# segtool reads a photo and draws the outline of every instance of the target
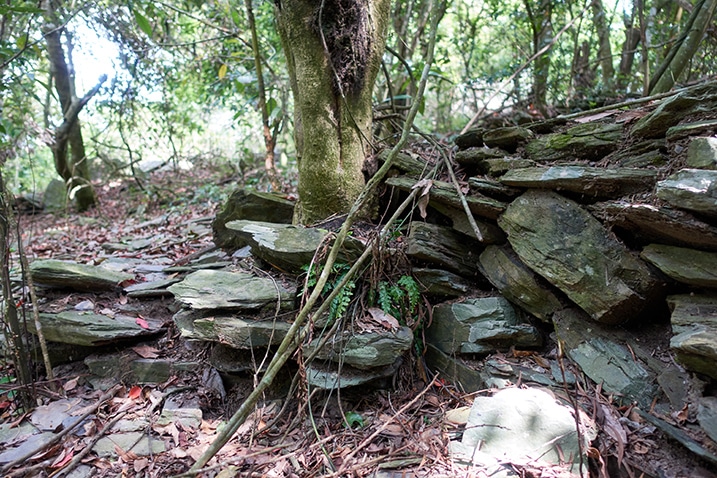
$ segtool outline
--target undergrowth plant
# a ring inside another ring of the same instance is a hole
[[[347,311],[353,297],[356,286],[356,282],[352,279],[345,284],[339,293],[332,301],[329,308],[329,320],[330,322],[344,315]],[[328,295],[340,283],[351,267],[349,264],[337,262],[332,266],[332,277],[325,285],[322,291],[322,296]],[[310,265],[306,265],[301,268],[307,274],[306,283],[307,290],[311,289],[316,285],[318,278],[322,271],[322,265],[311,267]]]
[[[385,312],[393,316],[403,325],[412,325],[414,315],[416,314],[420,298],[420,291],[417,282],[410,275],[403,275],[394,283],[387,281],[379,281],[377,288],[377,295],[376,300],[380,308]]]

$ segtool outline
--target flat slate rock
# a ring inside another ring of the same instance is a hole
[[[342,365],[331,362],[323,363],[314,360],[306,369],[306,382],[310,387],[325,390],[331,390],[362,386],[364,387],[381,380],[393,377],[398,370],[403,360],[399,358],[393,364],[369,370],[359,370],[347,365]]]
[[[249,349],[279,344],[284,338],[290,327],[290,324],[281,320],[265,319],[258,319],[250,317],[244,317],[222,313],[213,314],[204,312],[183,310],[174,315],[173,319],[182,336],[187,339],[206,341],[218,343],[237,349]]]
[[[476,240],[454,231],[450,228],[432,224],[414,221],[410,227],[407,241],[408,245],[406,253],[411,259],[418,263],[425,263],[435,267],[442,268],[462,276],[471,278],[478,275],[477,259],[482,249],[481,244]]]
[[[532,139],[535,138],[535,134],[530,130],[526,128],[518,126],[510,126],[506,127],[494,128],[486,131],[483,135],[483,140],[487,147],[499,148],[509,152],[514,153],[519,146]]]
[[[493,244],[505,242],[505,235],[502,230],[493,223],[476,217],[472,215],[476,228],[480,237],[476,236],[476,231],[470,222],[464,209],[451,206],[435,201],[431,201],[430,207],[450,220],[454,230],[475,239],[484,244]]]
[[[193,309],[242,309],[251,310],[260,309],[266,306],[275,307],[278,300],[282,309],[293,309],[297,288],[293,285],[284,285],[280,282],[267,277],[259,277],[244,271],[234,271],[199,270],[190,274],[181,282],[172,285],[167,289],[174,295],[177,300]]]
[[[504,210],[506,206],[504,202],[483,196],[467,196],[465,198],[469,208],[473,214],[491,219],[496,219]],[[433,181],[433,185],[430,190],[429,203],[437,202],[457,208],[462,209],[462,204],[453,184],[440,181]],[[407,177],[394,177],[386,180],[386,184],[393,186],[405,191],[411,191],[417,180]]]
[[[459,151],[455,155],[455,161],[460,165],[465,168],[473,169],[480,165],[484,161],[488,159],[498,159],[508,156],[507,152],[496,148],[474,147],[468,149]]]
[[[499,224],[506,232],[512,248],[526,265],[560,290],[598,322],[615,324],[624,322],[636,316],[649,304],[660,297],[662,292],[662,283],[646,264],[632,255],[626,247],[613,238],[599,221],[576,203],[551,191],[530,190],[512,202],[499,220]]]
[[[434,306],[432,324],[425,330],[426,340],[447,354],[459,353],[476,354],[487,354],[497,350],[506,351],[511,347],[536,347],[542,345],[542,336],[538,330],[518,314],[509,301],[502,297],[486,297],[482,298],[468,299],[461,302]]]
[[[425,160],[419,158],[403,152],[398,152],[394,158],[392,163],[392,167],[404,172],[410,176],[421,177],[433,167],[427,164]],[[390,151],[387,149],[380,152],[377,157],[380,162],[384,164],[389,155]]]
[[[65,311],[57,314],[41,313],[39,317],[43,333],[47,341],[85,346],[101,346],[129,339],[151,336],[163,331],[162,324],[151,320],[146,320],[150,328],[146,329],[138,324],[135,318],[123,316],[116,316],[112,318],[104,315],[78,311]],[[36,333],[34,321],[28,321],[27,324],[30,331]]]
[[[643,243],[657,242],[670,245],[690,247],[703,250],[717,251],[717,228],[696,218],[689,213],[670,207],[662,207],[649,204],[615,201],[592,205],[588,208],[607,225],[621,228]]]
[[[586,321],[581,312],[575,309],[565,309],[554,314],[553,320],[557,337],[563,343],[565,352],[579,366],[583,373],[596,383],[601,384],[605,391],[615,394],[619,402],[628,404],[636,401],[642,407],[649,407],[657,393],[656,376],[647,365],[636,359],[632,350],[626,345],[626,341],[617,337],[613,330],[596,323],[586,327]]]
[[[458,297],[466,295],[475,287],[475,282],[467,280],[456,274],[440,269],[414,267],[412,270],[412,276],[418,283],[421,293],[434,296],[454,297]]]
[[[641,257],[655,266],[672,279],[679,282],[699,287],[717,288],[717,252],[698,251],[693,249],[657,244],[650,244],[642,250]]]
[[[717,380],[717,294],[683,294],[670,296],[666,299],[672,311],[671,320],[674,335],[670,341],[670,348],[675,354],[675,358],[688,370],[706,375]]]
[[[213,237],[215,244],[221,248],[232,250],[239,249],[245,245],[240,238],[235,237],[233,233],[226,228],[226,223],[233,220],[257,220],[275,223],[291,223],[293,218],[294,202],[287,199],[277,194],[260,192],[248,189],[237,189],[230,195],[223,208],[216,216],[212,223]]]
[[[369,332],[359,333],[347,332],[330,338],[316,356],[319,360],[329,360],[336,362],[343,363],[360,370],[366,370],[391,365],[409,349],[413,343],[413,333],[409,327],[403,326],[394,332],[386,330],[378,332]],[[307,356],[315,352],[322,338],[318,337],[303,347],[304,353]]]
[[[650,170],[630,168],[617,168],[613,169],[571,165],[569,166],[559,166],[516,169],[509,171],[500,178],[500,182],[508,186],[530,188],[553,189],[562,190],[598,198],[615,198],[625,195],[645,191],[651,191],[656,181],[656,171]]]
[[[521,189],[508,187],[499,181],[481,177],[470,177],[468,180],[470,190],[475,193],[495,198],[502,201],[509,201],[520,195],[523,191]]]
[[[479,261],[482,273],[494,287],[499,290],[504,297],[539,319],[548,323],[553,313],[563,308],[561,301],[547,282],[525,265],[509,246],[498,246],[492,245],[487,247],[479,257]]]
[[[310,264],[318,248],[324,243],[329,231],[318,228],[310,228],[286,224],[277,224],[259,221],[236,220],[226,223],[226,227],[247,244],[251,246],[252,254],[284,272],[300,273],[303,267]],[[362,243],[356,239],[348,237],[344,244],[341,259],[346,262],[350,262],[360,256],[364,247]]]
[[[476,168],[479,173],[494,177],[499,177],[508,171],[521,168],[534,167],[537,163],[531,159],[523,158],[515,156],[508,156],[501,158],[488,158],[476,163]]]
[[[581,159],[595,161],[600,160],[616,149],[622,136],[622,125],[611,123],[586,123],[569,128],[565,133],[555,133],[539,137],[526,145],[525,149],[529,158],[537,162],[542,163],[563,160]]]
[[[539,468],[542,464],[563,465],[566,471],[582,475],[579,464],[588,462],[586,458],[580,458],[580,453],[588,448],[591,440],[596,436],[595,429],[581,424],[580,434],[576,428],[576,420],[573,415],[574,411],[571,405],[558,402],[552,394],[538,389],[506,388],[489,397],[475,397],[460,444],[452,441],[451,448],[454,459],[480,465],[486,476],[515,476],[510,463],[531,463]]]
[[[114,271],[104,267],[57,260],[35,260],[30,265],[30,270],[34,283],[59,288],[66,288],[84,291],[113,290],[120,287],[120,283],[134,279],[133,275],[125,273]]]
[[[632,136],[640,138],[659,138],[664,136],[671,127],[678,125],[685,117],[697,113],[704,113],[712,115],[717,107],[717,82],[708,82],[690,88],[662,101],[660,105],[651,113],[636,122],[631,131]]]
[[[656,193],[659,198],[664,200],[676,207],[712,217],[717,219],[717,170],[684,169],[657,183]]]
[[[478,147],[483,146],[483,136],[485,132],[485,129],[481,127],[477,128],[473,128],[458,136],[454,140],[454,142],[459,149],[466,149],[472,147]]]
[[[713,170],[717,169],[717,138],[713,137],[699,137],[697,138],[693,138],[689,144],[686,164],[689,168],[704,169],[709,169]]]

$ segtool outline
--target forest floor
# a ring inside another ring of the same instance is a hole
[[[463,420],[452,418],[465,412],[477,394],[490,394],[489,390],[465,394],[442,380],[421,380],[413,362],[403,367],[391,389],[370,391],[312,394],[303,389],[289,398],[281,396],[281,386],[272,393],[200,475],[184,474],[199,457],[252,388],[255,377],[238,384],[222,399],[212,390],[202,373],[151,386],[127,383],[106,393],[94,389],[85,377],[86,370],[72,364],[56,367],[55,383],[40,382],[36,389],[41,404],[78,399],[88,407],[98,406],[83,436],[70,436],[6,471],[7,476],[138,476],[147,477],[186,476],[375,476],[384,478],[404,476],[486,476],[481,470],[462,467],[451,462],[448,443],[460,435]],[[150,186],[164,195],[158,200],[138,191],[132,181],[115,181],[98,187],[99,208],[83,213],[22,215],[20,225],[29,258],[65,259],[97,264],[110,255],[140,257],[148,263],[176,264],[213,245],[210,222],[221,205],[221,187],[228,193],[237,183],[218,168],[204,167],[189,171],[175,171],[152,174]],[[689,463],[695,457],[659,436],[613,438],[605,432],[590,476],[642,476],[651,460],[674,460],[669,476],[680,476],[681,463]],[[119,420],[148,420],[146,433],[167,444],[167,451],[142,457],[116,446],[114,456],[98,456],[88,452],[92,438],[110,433],[108,425]],[[172,324],[173,301],[167,298],[144,302],[145,313],[167,324],[167,332],[156,340],[131,346],[142,357],[161,357],[173,360],[206,359],[206,350],[188,347]],[[58,309],[88,300],[113,310],[133,300],[119,293],[100,294],[40,291],[45,310]],[[176,392],[202,409],[202,421],[195,427],[174,423],[160,425],[153,421],[163,402]],[[137,252],[108,252],[103,245],[129,239],[152,239],[152,245]],[[566,471],[522,464],[513,466],[520,477],[570,476]],[[18,415],[6,394],[0,397],[0,423],[19,423],[26,417]],[[581,390],[581,403],[592,403],[600,390]],[[86,470],[91,474],[69,475],[70,465]],[[623,472],[619,475],[607,472],[620,460]],[[4,364],[3,376],[12,375],[11,365]],[[629,416],[629,410],[619,410],[620,415]]]

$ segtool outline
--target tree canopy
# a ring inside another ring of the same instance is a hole
[[[208,160],[221,162],[234,171],[239,182],[255,182],[260,189],[292,191],[300,184],[302,144],[295,141],[298,91],[307,91],[291,77],[296,57],[288,52],[297,45],[282,41],[282,12],[299,2],[158,1],[116,2],[80,2],[55,0],[41,4],[12,1],[0,5],[0,73],[3,79],[0,88],[0,148],[6,182],[15,193],[40,192],[51,179],[60,175],[72,200],[88,194],[84,201],[89,208],[92,200],[90,185],[130,174],[148,194],[162,194],[146,184],[142,171],[158,164],[196,164]],[[453,0],[442,16],[431,78],[416,121],[424,131],[448,136],[473,123],[501,121],[509,125],[663,91],[710,77],[715,72],[715,0],[683,1]],[[416,85],[425,57],[430,0],[412,0],[388,5],[385,44],[377,58],[375,83],[368,92],[373,124],[362,133],[366,144],[361,153],[365,158],[396,140],[402,118],[416,93]],[[346,27],[346,11],[339,10],[361,2],[330,1],[320,14],[313,12],[319,48],[339,50],[351,36],[328,38],[326,24],[334,9],[339,12],[337,28]],[[102,71],[78,53],[113,56],[115,71]],[[68,131],[81,131],[83,143],[69,142],[70,157],[63,167],[61,154]],[[356,55],[338,58],[331,68],[335,76],[359,60]],[[337,91],[336,97],[346,98],[346,91]],[[324,209],[309,219],[329,213]],[[58,67],[63,59],[67,74]]]

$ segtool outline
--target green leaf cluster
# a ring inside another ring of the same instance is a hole
[[[400,323],[406,324],[406,318],[409,318],[416,314],[420,298],[420,290],[417,283],[414,278],[408,275],[403,275],[394,283],[387,281],[379,281],[377,288],[377,295],[376,300],[379,306],[382,310],[398,319]]]
[[[353,299],[356,283],[352,278],[342,287],[338,294],[331,302],[329,308],[329,321],[331,322],[345,315]],[[332,278],[327,281],[322,291],[322,297],[327,296],[336,288],[346,275],[351,267],[349,264],[337,262],[332,266]],[[307,273],[306,282],[306,287],[308,291],[316,285],[318,278],[322,271],[322,265],[312,267],[307,265],[301,268]]]

